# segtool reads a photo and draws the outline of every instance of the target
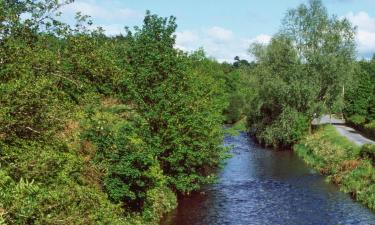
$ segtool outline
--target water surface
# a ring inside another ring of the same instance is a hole
[[[220,174],[218,183],[207,187],[203,190],[204,194],[196,194],[187,198],[180,199],[178,208],[163,219],[162,225],[213,225],[217,224],[230,225],[284,225],[315,225],[325,224],[329,225],[352,224],[375,225],[375,214],[350,198],[347,194],[340,192],[336,186],[325,182],[325,178],[312,170],[291,151],[275,151],[265,149],[255,144],[244,132],[236,137],[226,137],[224,143],[232,146],[233,157],[227,160],[226,164]]]

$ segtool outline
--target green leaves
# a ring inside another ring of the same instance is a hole
[[[93,31],[89,28],[92,24],[88,16],[77,14],[77,26],[71,27],[56,20],[54,16],[63,2],[55,0],[29,1],[0,1],[0,107],[0,223],[19,224],[123,224],[156,223],[162,214],[176,206],[176,197],[174,191],[186,193],[199,189],[203,185],[214,181],[213,173],[224,155],[224,148],[220,147],[223,137],[221,125],[223,121],[222,113],[227,104],[224,88],[230,89],[230,85],[224,86],[224,78],[221,66],[203,56],[191,56],[174,49],[176,24],[174,17],[162,18],[147,12],[142,27],[138,27],[124,37],[106,37],[100,29]],[[20,19],[26,13],[28,18]]]
[[[197,189],[212,179],[205,178],[210,174],[210,170],[218,165],[223,150],[219,147],[222,136],[220,132],[222,119],[221,113],[224,107],[221,97],[223,93],[211,74],[204,75],[204,71],[198,69],[209,63],[208,61],[195,61],[195,55],[190,59],[185,55],[174,49],[175,39],[174,33],[176,29],[175,18],[161,18],[148,12],[144,20],[144,25],[140,28],[135,28],[135,33],[128,32],[127,40],[130,44],[127,54],[130,66],[129,77],[124,76],[124,89],[129,91],[122,94],[124,98],[134,103],[137,111],[147,122],[151,137],[144,139],[152,148],[171,187],[179,192],[189,192]]]
[[[306,63],[308,75],[313,78],[313,82],[316,83],[319,93],[316,100],[324,102],[328,109],[333,109],[334,105],[342,96],[342,88],[349,80],[355,53],[355,28],[345,19],[339,19],[335,16],[330,17],[321,0],[310,0],[308,5],[302,5],[296,9],[290,10],[284,19],[282,28],[280,33],[291,39],[296,48],[299,57],[302,62]]]
[[[282,28],[278,34],[273,38],[268,46],[252,45],[251,51],[259,62],[258,68],[254,71],[259,80],[258,97],[253,100],[254,109],[250,111],[248,118],[251,131],[263,142],[268,145],[279,146],[290,146],[300,139],[308,129],[312,119],[324,113],[341,112],[343,108],[343,91],[350,82],[353,67],[355,46],[354,37],[354,27],[345,19],[341,20],[334,16],[330,17],[321,0],[310,0],[307,5],[303,4],[297,8],[288,11],[284,19]]]
[[[358,115],[363,117],[365,121],[363,123],[372,119],[371,112],[372,102],[375,95],[375,88],[374,83],[370,76],[369,72],[373,72],[368,69],[371,62],[367,62],[363,61],[364,62],[359,62],[355,68],[354,72],[352,76],[353,81],[350,86],[348,86],[346,95],[345,96],[345,112],[348,117],[352,117],[354,115]]]

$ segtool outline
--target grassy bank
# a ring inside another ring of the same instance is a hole
[[[329,125],[322,127],[313,134],[308,136],[294,146],[294,149],[300,157],[302,157],[305,161],[323,174],[328,176],[329,181],[339,185],[340,189],[345,192],[351,194],[353,198],[364,204],[371,209],[375,211],[375,170],[370,159],[361,153],[362,149],[360,147],[356,146],[344,137],[339,134],[334,127]]]

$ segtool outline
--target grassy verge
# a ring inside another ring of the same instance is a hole
[[[375,211],[375,169],[372,164],[371,160],[367,157],[361,157],[361,148],[355,145],[339,134],[333,126],[328,125],[320,128],[318,131],[313,134],[308,136],[297,144],[294,147],[295,152],[309,164],[322,173],[322,174],[327,175],[329,180],[339,185],[341,190],[352,195],[355,199],[364,204],[371,209]]]

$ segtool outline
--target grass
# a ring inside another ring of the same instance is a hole
[[[338,133],[334,127],[330,125],[327,125],[322,127],[313,134],[309,135],[297,144],[294,147],[295,152],[307,163],[323,174],[328,176],[328,180],[339,185],[341,190],[352,195],[351,196],[371,209],[375,211],[375,170],[370,159],[361,157],[360,152],[361,148],[357,146]]]
[[[239,132],[243,132],[247,130],[246,125],[246,121],[247,121],[246,117],[243,117],[242,119],[238,121],[230,127],[224,130],[224,132],[226,135],[237,136],[241,133]]]

